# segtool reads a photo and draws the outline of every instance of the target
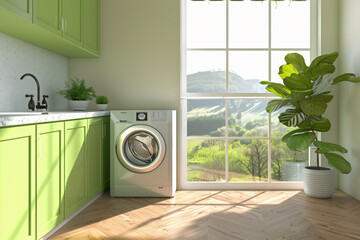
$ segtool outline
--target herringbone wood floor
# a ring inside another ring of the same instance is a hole
[[[61,229],[50,239],[54,240],[63,239],[102,239],[106,240],[115,239],[131,239],[135,240],[146,239],[207,239],[216,240],[247,239],[251,240],[264,239],[302,239],[306,240],[319,239],[332,239],[337,240],[360,239],[360,202],[338,190],[331,199],[316,199],[305,196],[302,191],[177,191],[175,198],[111,198],[107,192],[79,215]]]

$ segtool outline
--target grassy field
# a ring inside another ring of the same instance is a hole
[[[205,140],[187,140],[187,153],[191,152],[193,149],[195,147],[199,145],[201,145],[201,143]]]

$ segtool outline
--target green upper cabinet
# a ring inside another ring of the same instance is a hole
[[[0,0],[0,31],[6,34],[67,57],[99,57],[99,0]],[[24,22],[24,18],[28,20]]]
[[[86,147],[87,141],[87,119],[81,120],[66,121],[65,124],[65,189],[65,218],[69,217],[72,214],[86,204],[87,200],[87,186],[88,188],[87,165]]]
[[[65,219],[64,208],[64,129],[64,121],[55,123],[37,124],[37,176],[36,174],[37,181],[37,238],[42,237],[63,221]]]
[[[59,35],[61,34],[60,21],[60,0],[32,0],[34,1],[33,10],[34,8],[33,20],[34,24],[35,24],[42,27],[51,32]]]
[[[0,0],[0,6],[1,6],[6,9],[22,18],[23,18],[31,22],[32,20],[32,0]]]
[[[27,126],[0,128],[0,216],[0,239],[7,239],[32,240],[36,238],[35,227],[35,168],[36,164],[35,153],[35,125]]]
[[[88,200],[90,200],[100,193],[103,189],[103,180],[102,151],[102,130],[103,118],[93,118],[88,120],[87,148],[88,156]]]
[[[62,0],[62,9],[63,33],[63,37],[68,40],[80,46],[82,46],[82,24],[82,0]]]
[[[90,51],[95,53],[99,53],[99,0],[84,0],[83,3],[83,20],[84,42],[84,48]]]

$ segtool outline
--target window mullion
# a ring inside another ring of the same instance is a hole
[[[228,112],[229,106],[229,101],[230,100],[226,99],[225,112],[225,181],[227,182],[229,181],[228,176],[229,175],[228,170],[229,170],[228,165],[228,149],[229,143],[228,145],[229,139],[229,127],[228,122],[229,110]]]
[[[271,38],[272,31],[271,26],[271,20],[272,16],[271,15],[272,11],[271,6],[271,0],[269,0],[268,6],[269,10],[268,8],[269,14],[268,12],[269,21],[268,19],[269,34],[269,38],[268,42],[269,46],[269,52],[268,50],[269,56],[269,64],[268,68],[269,67],[268,71],[269,81],[271,81],[272,65],[272,60],[271,53],[272,55],[271,47],[272,49]],[[268,131],[268,138],[269,136],[268,143],[268,181],[270,184],[272,180],[271,175],[271,168],[272,164],[271,159],[271,114],[269,114]]]
[[[230,92],[229,91],[228,86],[229,88],[229,50],[228,52],[229,45],[229,0],[226,0],[226,93]],[[228,136],[229,138],[228,129],[228,116],[229,112],[228,109],[229,105],[229,101],[227,98],[225,101],[226,105],[225,106],[225,127],[226,125],[225,132],[226,139],[225,142],[225,180],[227,184],[229,180],[228,175],[229,177],[228,156],[228,149],[229,143]]]

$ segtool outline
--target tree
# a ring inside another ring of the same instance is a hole
[[[267,172],[265,171],[264,173],[264,169],[266,169],[268,161],[268,156],[267,145],[266,143],[265,145],[263,140],[252,140],[251,143],[246,150],[244,155],[247,156],[248,161],[243,161],[243,165],[253,177],[253,181],[255,181],[255,176],[258,176],[260,182],[262,177],[266,177],[267,176]]]

